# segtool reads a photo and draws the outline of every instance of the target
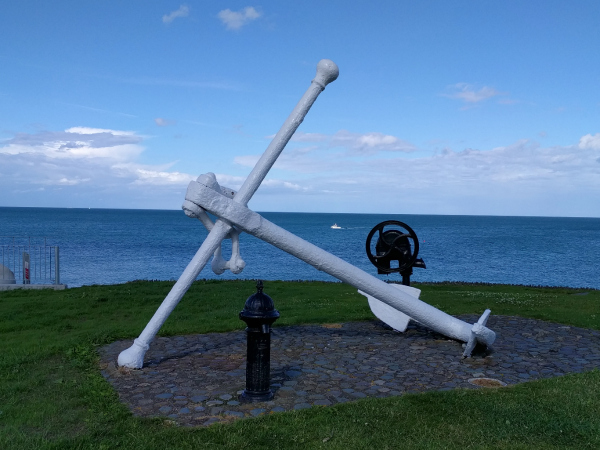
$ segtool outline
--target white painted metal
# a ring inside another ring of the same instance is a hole
[[[2,264],[0,264],[0,284],[16,284],[16,279],[14,273],[7,267]]]
[[[374,315],[379,319],[395,330],[401,332],[405,331],[411,318],[402,312],[360,290],[359,293],[367,297],[369,306]],[[420,290],[410,286],[406,286],[399,284],[392,284],[390,285],[399,290],[403,290],[418,299],[420,295]]]
[[[118,365],[133,368],[141,368],[143,365],[143,359],[150,343],[175,307],[179,302],[222,241],[230,231],[231,226],[226,223],[222,220],[218,220],[209,234],[195,255],[143,331],[137,339],[135,339],[133,345],[119,354],[118,361]]]
[[[222,241],[231,231],[233,227],[220,218],[214,225],[203,243],[150,321],[132,346],[120,353],[118,360],[118,365],[133,368],[141,368],[143,364],[143,359],[150,343],[160,328],[208,261],[210,257],[220,246]],[[245,207],[264,179],[272,166],[298,127],[302,122],[308,111],[318,96],[328,84],[338,78],[339,72],[337,65],[331,61],[324,59],[317,64],[317,73],[310,86],[274,138],[240,189],[231,201]],[[217,195],[227,198],[220,192],[213,190]]]
[[[465,357],[470,356],[477,342],[485,343],[487,338],[487,340],[491,339],[493,343],[495,339],[495,333],[487,328],[485,326],[492,310],[486,309],[483,314],[478,321],[473,326],[471,330],[471,334],[468,339],[465,348],[463,355]]]
[[[295,256],[313,266],[359,289],[374,299],[394,309],[397,318],[403,314],[449,337],[467,342],[464,355],[468,356],[477,342],[490,346],[495,339],[495,333],[484,326],[490,313],[488,309],[476,324],[472,325],[455,318],[419,300],[417,293],[408,289],[400,289],[384,282],[275,225],[249,209],[246,205],[259,186],[289,140],[322,90],[339,76],[337,66],[330,60],[321,60],[317,67],[317,75],[300,101],[296,106],[237,193],[219,186],[214,175],[210,173],[200,176],[197,181],[190,183],[183,208],[188,216],[198,218],[210,230],[209,235],[150,321],[131,347],[119,354],[118,365],[134,368],[142,368],[144,356],[152,340],[164,322],[208,261],[211,254],[215,254],[213,269],[218,272],[227,269],[241,271],[243,262],[239,256],[239,231],[245,231]],[[221,242],[227,237],[232,238],[233,248],[231,261],[224,261],[220,254]],[[206,214],[206,210],[219,218],[214,225]]]
[[[230,270],[235,274],[241,273],[245,265],[240,253],[239,238],[239,233],[233,226],[226,238],[232,239],[232,256],[227,262],[222,256],[222,244],[215,250],[211,266],[211,268],[215,274],[220,275],[226,270]],[[214,225],[206,212],[200,207],[186,200],[183,204],[182,208],[188,217],[199,219],[210,233]],[[219,186],[213,173],[208,173],[199,177],[198,180],[202,180],[205,185],[210,185],[214,189],[220,190],[226,196],[233,198],[235,191],[227,188],[223,188]]]
[[[272,223],[243,205],[231,200],[212,189],[197,182],[190,182],[186,195],[186,200],[198,205],[207,211],[225,220],[243,231],[267,242],[293,255],[318,269],[327,273],[340,280],[349,284],[400,311],[424,325],[452,338],[467,342],[479,342],[485,345],[491,345],[495,339],[495,333],[484,326],[487,317],[485,313],[480,322],[473,325],[451,316],[420,300],[405,290],[400,290],[392,286]]]

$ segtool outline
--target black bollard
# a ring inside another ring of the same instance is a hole
[[[261,280],[257,280],[257,292],[246,300],[244,308],[239,314],[240,319],[246,322],[247,342],[246,387],[240,397],[241,402],[258,402],[271,400],[274,395],[270,388],[270,347],[271,325],[281,315],[275,310],[273,300],[267,295],[263,293],[263,284]]]

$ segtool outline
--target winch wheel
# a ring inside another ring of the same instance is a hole
[[[413,229],[403,222],[393,220],[389,220],[380,223],[373,228],[369,233],[366,242],[366,249],[367,255],[372,264],[380,270],[388,273],[401,272],[411,267],[415,262],[417,258],[419,250],[419,244],[417,236]],[[413,249],[411,257],[404,261],[399,261],[399,268],[390,268],[380,265],[378,259],[386,258],[395,249],[397,243],[410,238],[413,242]],[[395,231],[398,234],[391,243],[385,243],[390,245],[383,254],[373,255],[371,248],[372,240],[376,233],[379,233],[377,242],[384,242],[383,236]],[[386,226],[392,226],[404,229],[403,231],[393,230],[383,231]]]

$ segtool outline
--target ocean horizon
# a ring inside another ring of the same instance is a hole
[[[370,230],[384,220],[397,220],[408,224],[416,233],[420,242],[419,256],[427,265],[426,269],[415,268],[411,280],[415,282],[443,282],[491,283],[600,289],[600,218],[585,217],[491,216],[400,214],[311,213],[290,212],[261,212],[263,217],[319,247],[383,280],[400,281],[399,274],[377,275],[377,270],[368,260],[365,249],[365,241]],[[3,247],[12,236],[20,239],[32,237],[36,244],[44,237],[47,245],[60,246],[60,281],[71,287],[93,284],[116,284],[140,279],[157,280],[176,280],[208,234],[198,220],[188,218],[181,210],[23,207],[0,207],[0,243]],[[244,271],[238,275],[231,274],[215,275],[208,264],[197,278],[219,279],[309,280],[336,281],[333,277],[252,236],[242,233],[240,237],[241,254],[246,263]],[[229,255],[229,241],[225,241],[224,254]],[[335,222],[341,229],[331,229]]]
[[[157,211],[178,212],[183,211],[179,208],[168,209],[162,208],[122,208],[88,207],[60,207],[38,206],[34,207],[26,206],[0,206],[0,214],[3,209],[10,209],[59,210],[95,210],[118,211]],[[388,214],[391,216],[446,216],[453,217],[457,216],[468,217],[507,217],[540,218],[591,219],[600,219],[600,217],[590,216],[567,216],[545,215],[502,215],[486,214],[482,215],[464,214],[438,214],[413,213],[409,214]],[[280,211],[255,211],[260,214],[309,214],[352,215],[367,215],[386,216],[386,213],[361,213],[339,212],[313,212],[291,211],[282,212]]]

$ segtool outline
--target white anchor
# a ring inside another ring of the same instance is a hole
[[[230,270],[235,274],[240,274],[246,264],[241,257],[239,243],[239,231],[232,227],[226,238],[232,239],[232,254],[230,260],[226,261],[222,256],[222,248],[221,244],[214,252],[211,268],[215,274],[220,275],[226,270]],[[182,208],[188,217],[199,219],[209,232],[213,229],[214,224],[204,209],[186,199],[183,204]],[[216,177],[213,173],[208,173],[200,176],[197,181],[211,187],[213,189],[230,198],[234,197],[236,192],[232,189],[219,186]]]
[[[235,273],[241,272],[245,265],[239,253],[239,232],[243,231],[267,242],[283,250],[342,281],[355,287],[371,298],[391,307],[386,314],[397,315],[401,322],[412,318],[420,323],[449,337],[468,343],[463,356],[469,356],[477,342],[489,347],[494,341],[495,333],[484,326],[491,311],[486,310],[478,323],[472,325],[449,315],[418,299],[418,290],[388,284],[270,222],[246,206],[319,95],[329,83],[337,79],[339,73],[337,65],[329,60],[321,60],[317,66],[317,73],[310,86],[265,151],[238,192],[219,186],[213,173],[203,174],[189,184],[183,208],[188,216],[198,218],[209,231],[208,236],[156,312],[132,346],[119,354],[118,365],[133,368],[141,368],[150,343],[162,325],[206,264],[210,256],[214,255],[212,267],[216,274],[228,269]],[[226,262],[221,255],[221,242],[227,238],[232,239],[232,258]],[[206,212],[214,215],[219,219],[213,224]]]

